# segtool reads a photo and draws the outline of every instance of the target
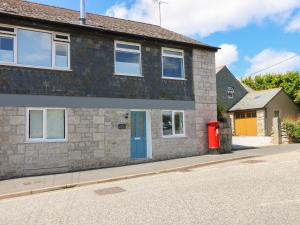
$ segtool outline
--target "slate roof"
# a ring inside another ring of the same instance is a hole
[[[220,66],[216,66],[216,74],[218,74],[222,69],[226,67],[226,65],[218,65]]]
[[[247,92],[250,92],[255,91],[253,89],[245,84],[239,79],[234,76],[240,83]],[[229,70],[226,65],[220,65],[216,67],[216,74],[217,74],[222,70],[225,68],[227,68]]]
[[[20,0],[0,0],[0,14],[20,16],[40,20],[79,26],[83,26],[92,28],[96,28],[100,30],[105,31],[120,33],[163,40],[172,41],[209,49],[216,51],[218,48],[204,44],[198,41],[156,25],[115,18],[91,13],[87,13],[86,25],[80,25],[79,18],[79,11],[78,11],[47,5]],[[79,0],[76,1],[79,5]]]
[[[260,91],[254,91],[250,92],[243,97],[237,104],[232,107],[229,111],[237,111],[241,110],[258,109],[264,108],[282,89],[280,88],[275,88],[277,89],[272,89]]]

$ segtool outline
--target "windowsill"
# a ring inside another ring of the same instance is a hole
[[[66,139],[60,140],[62,139],[58,139],[56,140],[28,140],[23,143],[27,144],[31,144],[46,143],[65,143],[69,141]]]
[[[162,79],[173,80],[185,81],[188,79],[184,78],[177,78],[173,77],[175,78],[171,77],[164,77],[163,75]]]
[[[183,138],[187,138],[187,136],[185,135],[171,135],[169,136],[162,136],[162,138],[166,139],[170,139]]]
[[[131,77],[142,78],[145,76],[141,75],[133,75],[127,74],[117,73],[112,74],[115,76],[120,76]]]
[[[40,69],[45,70],[62,71],[70,72],[73,71],[69,68],[65,69],[56,67],[47,67],[37,66],[23,65],[10,63],[0,62],[0,66],[7,66],[14,67],[25,68]]]

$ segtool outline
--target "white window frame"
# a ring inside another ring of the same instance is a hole
[[[135,77],[143,77],[142,68],[142,57],[141,44],[129,42],[119,41],[115,40],[114,43],[114,75],[128,76]],[[116,71],[116,52],[118,51],[126,52],[139,53],[140,55],[139,60],[140,74],[136,74],[118,73]],[[128,49],[120,48],[117,47],[117,44],[123,44],[127,45],[138,46],[139,48],[139,50]]]
[[[14,62],[6,62],[0,61],[0,65],[5,65],[21,67],[30,68],[46,69],[51,70],[55,70],[70,71],[71,69],[71,62],[70,57],[71,59],[70,51],[71,53],[70,46],[70,34],[63,33],[38,29],[31,28],[18,26],[11,26],[7,24],[0,24],[3,27],[14,28],[14,33],[4,32],[0,32],[0,36],[9,37],[14,38]],[[51,67],[40,66],[28,65],[19,64],[18,61],[18,37],[17,33],[18,29],[20,29],[28,31],[41,32],[51,34],[52,38],[51,46],[52,56],[52,63]],[[62,44],[66,44],[68,48],[68,67],[56,67],[55,65],[56,51],[55,46],[56,48],[56,43]],[[59,39],[55,38],[55,35],[61,35],[66,36],[69,38],[67,40]]]
[[[184,54],[184,50],[176,49],[172,48],[162,47],[161,52],[161,56],[162,72],[162,78],[164,79],[181,80],[186,80],[185,71],[185,63]],[[164,62],[163,58],[164,56],[169,57],[175,58],[179,58],[183,60],[182,67],[183,65],[182,72],[182,76],[181,78],[177,77],[174,77],[164,76]],[[164,50],[167,50],[182,53],[182,56],[179,56],[167,54],[164,53]]]
[[[186,137],[186,129],[185,118],[185,114],[184,110],[162,110],[161,113],[161,127],[162,137],[165,138],[179,138]],[[163,113],[165,112],[172,112],[172,135],[164,135],[163,130]],[[176,134],[175,131],[175,122],[174,124],[175,118],[175,113],[182,113],[183,115],[183,134]]]
[[[65,70],[63,69],[67,68],[69,71],[70,67],[70,43],[58,41],[53,41],[53,45],[52,50],[53,48],[52,59],[52,63],[54,63],[54,68]],[[63,45],[67,46],[68,62],[68,67],[61,67],[55,65],[56,63],[56,46],[57,44],[62,45]]]
[[[5,34],[0,33],[0,37],[5,37],[13,39],[13,62],[1,61],[0,60],[0,64],[6,64],[11,65],[15,64],[15,63],[17,59],[16,49],[17,45],[16,35],[12,34]]]
[[[68,132],[67,113],[67,109],[65,108],[27,108],[26,111],[26,142],[31,143],[50,142],[64,142],[68,141]],[[65,125],[64,123],[65,129],[64,128],[65,133],[65,138],[63,139],[47,139],[47,111],[49,110],[64,110],[65,116]],[[30,115],[30,111],[42,111],[43,113],[43,138],[30,138],[29,129],[30,129],[29,120]]]

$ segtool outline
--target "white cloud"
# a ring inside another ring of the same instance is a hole
[[[253,57],[251,58],[246,58],[247,61],[251,64],[249,68],[246,73],[248,74],[246,75],[251,75],[269,73],[278,73],[291,71],[300,69],[300,56],[294,57],[293,56],[297,55],[296,53],[287,51],[278,51],[271,49],[265,49]],[[257,72],[259,71],[274,65],[279,64],[275,66],[261,72]]]
[[[300,13],[299,13],[293,17],[291,21],[290,21],[286,27],[286,31],[291,32],[300,31]]]
[[[162,10],[163,26],[172,30],[188,35],[195,34],[199,34],[202,36],[207,36],[215,32],[221,31],[225,31],[244,27],[253,22],[260,23],[268,19],[274,21],[274,17],[278,20],[287,20],[289,14],[300,7],[300,0],[225,0],[227,1],[213,0],[208,1],[206,0],[165,0],[169,4],[162,4]],[[158,7],[154,0],[135,0],[135,3],[128,7],[123,3],[118,4],[113,6],[107,10],[107,15],[123,18],[158,24]]]
[[[229,67],[238,60],[238,50],[236,45],[230,44],[223,44],[219,47],[222,49],[218,51],[216,55],[216,64],[217,66],[221,65],[225,65]]]

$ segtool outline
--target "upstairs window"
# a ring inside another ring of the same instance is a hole
[[[56,43],[55,46],[55,66],[59,68],[65,68],[69,67],[69,63],[68,44]]]
[[[184,72],[185,74],[184,67],[184,52],[185,51],[172,49],[164,48],[162,50],[162,77],[165,78],[180,79],[184,79]]]
[[[141,76],[141,46],[138,44],[129,43],[125,42],[115,42],[115,74],[119,75],[140,76]]]
[[[234,95],[235,91],[233,87],[228,87],[227,89],[227,93],[228,99],[233,99],[234,97]]]
[[[14,38],[10,37],[2,36],[0,36],[0,62],[14,63]]]
[[[17,52],[18,58],[18,64],[25,65],[33,66],[50,67],[52,66],[52,37],[51,33],[46,33],[42,32],[19,29],[18,29],[17,33],[18,45],[18,54]]]
[[[0,24],[0,62],[5,63],[11,63],[16,65],[43,68],[48,68],[69,69],[70,67],[69,45],[70,40],[70,36],[66,34],[57,34],[52,32],[28,29],[16,27],[17,28],[2,27]]]
[[[14,58],[15,40],[15,30],[13,27],[3,26],[0,25],[0,62],[8,63],[12,63],[14,62]]]
[[[69,48],[70,48],[69,44],[70,40],[70,36],[69,35],[61,34],[54,34],[55,58],[55,67],[60,68],[68,68],[70,67],[70,63]]]

